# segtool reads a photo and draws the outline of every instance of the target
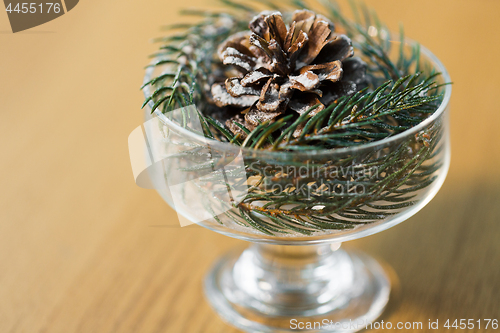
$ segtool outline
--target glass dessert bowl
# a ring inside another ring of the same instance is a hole
[[[149,170],[155,187],[166,202],[177,211],[182,224],[194,223],[228,236],[251,242],[251,246],[243,251],[234,251],[219,260],[208,274],[205,281],[206,296],[219,315],[234,326],[249,332],[291,332],[300,329],[312,332],[352,332],[361,330],[381,314],[389,299],[390,281],[380,264],[366,254],[340,249],[340,243],[380,232],[406,220],[421,209],[435,196],[445,179],[450,164],[450,149],[448,129],[448,114],[451,86],[443,85],[444,96],[438,109],[422,122],[406,131],[381,140],[351,147],[323,150],[276,151],[246,148],[210,139],[202,135],[204,125],[200,120],[195,105],[164,114],[157,109],[151,113],[153,101],[146,110],[146,132],[155,166]],[[441,74],[436,81],[443,84],[450,81],[446,69],[430,51],[422,47],[420,61]],[[147,70],[145,83],[162,73],[162,67],[152,67]],[[154,92],[145,87],[145,96],[151,96]]]

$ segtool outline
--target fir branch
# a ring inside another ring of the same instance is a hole
[[[317,151],[363,145],[390,137],[405,131],[426,119],[439,107],[442,97],[437,81],[438,73],[421,62],[419,44],[412,45],[410,53],[403,46],[405,42],[404,31],[401,27],[398,55],[396,59],[390,56],[392,44],[389,30],[380,21],[374,12],[356,2],[351,3],[357,20],[349,21],[334,2],[319,0],[330,19],[340,25],[355,42],[355,50],[368,63],[369,87],[353,95],[341,97],[313,116],[314,107],[293,120],[289,115],[261,124],[251,131],[235,121],[245,134],[243,139],[240,134],[235,135],[223,123],[212,117],[204,87],[207,78],[217,65],[214,55],[218,45],[235,32],[245,30],[251,17],[256,14],[251,1],[243,3],[232,0],[222,0],[228,8],[227,12],[212,12],[186,9],[182,14],[199,16],[203,20],[194,24],[176,24],[165,28],[176,33],[157,40],[162,45],[159,52],[154,55],[155,60],[148,68],[162,69],[161,73],[144,84],[151,92],[142,106],[150,105],[152,112],[159,110],[165,113],[190,104],[198,105],[197,115],[200,119],[206,137],[250,149],[299,152]],[[269,235],[292,233],[311,235],[318,231],[351,229],[364,224],[377,222],[394,215],[416,203],[419,193],[433,184],[442,165],[437,159],[442,153],[441,138],[443,134],[440,123],[428,127],[425,132],[403,142],[389,154],[381,149],[359,156],[350,156],[338,161],[323,161],[319,173],[338,167],[377,168],[378,177],[368,174],[356,178],[354,171],[324,177],[313,175],[297,177],[281,173],[281,165],[252,160],[245,161],[246,176],[233,184],[217,184],[240,190],[248,189],[248,193],[239,204],[233,204],[230,210],[219,216],[215,215],[215,207],[229,205],[219,199],[200,184],[198,189],[207,193],[204,205],[220,225],[230,222]],[[328,186],[339,187],[347,184],[365,187],[365,193],[347,193],[325,192],[323,188]],[[213,159],[197,165],[195,169],[213,168],[223,157],[214,153]],[[275,10],[282,8],[271,0],[253,0]],[[308,8],[304,1],[292,0],[286,6],[300,8]],[[290,161],[289,165],[299,168],[312,161]],[[258,181],[250,188],[246,183],[247,177],[257,177]],[[181,164],[186,155],[170,156]],[[286,190],[273,190],[272,184],[283,186]],[[201,177],[200,182],[216,182],[208,177]],[[292,136],[298,128],[303,128],[299,137]],[[188,123],[183,113],[182,127]],[[190,158],[203,158],[191,152]],[[185,169],[190,173],[197,170]]]

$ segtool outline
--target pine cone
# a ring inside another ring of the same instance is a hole
[[[219,48],[218,55],[223,64],[234,66],[235,71],[222,83],[213,83],[211,90],[213,102],[219,107],[228,107],[244,114],[244,126],[251,130],[264,121],[271,121],[280,115],[293,111],[302,114],[312,107],[319,104],[312,114],[322,111],[325,106],[340,97],[357,91],[364,81],[366,66],[360,59],[352,58],[354,52],[349,38],[344,35],[333,35],[334,25],[324,17],[307,10],[302,10],[294,12],[289,29],[285,24],[280,12],[264,12],[254,18],[249,26],[250,30],[238,33],[228,38]],[[246,134],[231,120],[242,121],[240,114],[225,122],[234,133]],[[300,135],[300,131],[293,134]]]

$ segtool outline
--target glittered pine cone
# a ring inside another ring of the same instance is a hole
[[[319,112],[339,97],[354,93],[364,84],[366,64],[359,59],[352,57],[354,53],[351,41],[346,35],[334,35],[334,25],[324,17],[307,10],[302,10],[294,12],[289,28],[285,24],[280,12],[264,12],[254,18],[249,25],[250,31],[241,32],[231,36],[219,46],[218,55],[223,64],[235,68],[224,82],[214,83],[211,88],[212,100],[219,107],[234,109],[238,114],[225,122],[234,133],[246,134],[233,121],[243,122],[244,126],[250,130],[254,129],[259,123],[272,120],[283,114],[293,112],[302,114],[315,105],[320,105],[311,114]],[[300,135],[300,131],[293,134]]]

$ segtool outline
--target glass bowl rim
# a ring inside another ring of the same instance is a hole
[[[389,144],[409,137],[417,133],[428,126],[442,115],[447,108],[451,97],[452,88],[450,84],[444,85],[445,91],[443,99],[437,110],[429,117],[417,125],[398,134],[380,140],[357,146],[338,148],[307,151],[274,151],[242,147],[226,142],[219,141],[202,136],[182,127],[166,117],[158,108],[153,112],[166,126],[180,135],[184,135],[193,140],[202,144],[211,146],[222,151],[233,150],[239,150],[244,156],[251,155],[262,158],[292,157],[319,158],[336,154],[346,154],[359,152],[359,151]],[[451,82],[449,74],[442,62],[428,49],[420,44],[420,50],[433,64],[435,69],[440,72],[445,83]],[[144,80],[144,84],[150,81],[155,68],[152,66],[148,66]],[[143,88],[145,98],[151,96],[150,86],[148,85]],[[405,43],[410,46],[416,42],[406,37]],[[149,110],[153,108],[154,103],[151,99],[147,104]],[[392,39],[391,42],[399,43],[401,41]],[[151,63],[152,65],[158,60],[155,58]]]

